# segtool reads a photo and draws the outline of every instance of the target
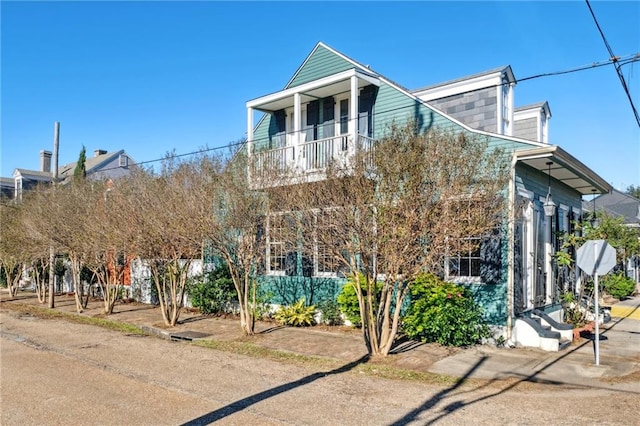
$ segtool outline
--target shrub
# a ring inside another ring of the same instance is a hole
[[[327,325],[342,325],[343,321],[338,303],[332,299],[323,302],[318,305],[318,309],[322,314],[322,322]]]
[[[188,291],[192,306],[199,309],[201,313],[209,315],[225,312],[228,308],[229,303],[235,299],[236,293],[228,268],[224,265],[219,267],[205,275],[204,280],[190,284]]]
[[[349,277],[349,282],[343,285],[342,289],[337,298],[337,302],[340,310],[346,317],[349,322],[355,327],[361,327],[361,319],[359,305],[355,289],[352,284],[353,280]]]
[[[281,306],[274,315],[275,320],[284,325],[297,326],[297,327],[304,326],[310,326],[315,323],[314,316],[316,311],[315,306],[305,306],[305,299],[301,299],[289,306]]]
[[[632,278],[625,277],[623,273],[619,273],[615,274],[606,275],[602,280],[602,285],[604,289],[608,294],[617,299],[621,300],[629,296],[634,292],[635,288],[635,284]]]
[[[426,274],[416,277],[410,288],[411,294],[411,303],[403,319],[403,331],[412,339],[420,340],[424,342],[434,342],[449,346],[467,346],[479,343],[482,339],[490,337],[490,331],[482,316],[482,310],[474,301],[469,290],[464,287],[443,281],[432,275]]]
[[[341,291],[337,298],[338,305],[341,311],[354,327],[361,327],[361,320],[360,309],[356,292],[354,285],[354,277],[350,276]],[[359,275],[359,284],[365,296],[366,296],[366,283],[363,275]],[[382,287],[382,283],[376,283],[377,293],[380,293]]]

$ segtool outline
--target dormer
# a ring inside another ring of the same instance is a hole
[[[513,135],[513,91],[516,81],[510,66],[505,66],[477,74],[418,89],[411,92],[417,97],[450,116],[475,129],[509,136]]]
[[[548,102],[543,102],[516,108],[514,112],[514,131],[513,136],[543,143],[549,143],[548,132],[548,124],[551,114]]]

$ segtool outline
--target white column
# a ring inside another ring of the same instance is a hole
[[[294,93],[294,123],[293,127],[294,133],[294,138],[296,145],[300,145],[301,135],[301,97],[299,93]]]
[[[540,111],[538,116],[537,133],[537,141],[544,143],[544,129],[543,131],[544,126],[545,116],[543,111]]]
[[[294,95],[294,122],[293,126],[294,134],[294,143],[295,145],[293,149],[295,154],[295,161],[300,168],[304,170],[304,167],[301,143],[302,138],[301,127],[302,118],[301,115],[301,98],[300,93],[296,92]]]
[[[507,128],[505,132],[506,135],[511,136],[513,135],[514,103],[514,94],[513,96],[514,89],[514,83],[510,83],[509,85],[507,97],[508,107],[508,117],[506,117],[508,121]]]
[[[253,134],[253,108],[248,106],[247,111],[247,155],[250,156],[252,152],[252,147],[254,135]]]
[[[351,136],[353,142],[350,145],[349,153],[352,155],[355,153],[355,149],[357,142],[357,128],[358,118],[357,114],[358,108],[358,82],[356,76],[351,76],[350,81],[350,101],[349,108],[350,106],[348,126],[348,131]]]
[[[497,112],[496,117],[496,134],[504,134],[503,108],[503,94],[502,79],[500,79],[500,84],[496,88],[496,94],[497,98],[496,103]]]

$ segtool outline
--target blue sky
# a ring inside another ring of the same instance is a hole
[[[516,78],[563,70],[608,59],[608,54],[587,7],[583,1],[555,2],[187,2],[0,2],[1,21],[1,176],[10,176],[16,167],[38,170],[40,149],[53,150],[53,122],[61,121],[60,165],[75,161],[83,144],[88,149],[125,150],[137,161],[156,160],[172,149],[179,154],[228,144],[243,137],[246,131],[246,101],[281,89],[319,40],[408,88],[413,89],[511,64]],[[551,108],[550,141],[564,148],[618,189],[640,184],[640,130],[613,67],[609,66],[569,74],[520,82],[515,88],[515,106],[548,100]],[[593,2],[592,7],[616,56],[640,53],[640,2]],[[640,109],[640,61],[623,67],[636,107]]]

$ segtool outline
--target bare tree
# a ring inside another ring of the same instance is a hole
[[[71,184],[57,187],[50,194],[55,197],[55,202],[51,203],[48,211],[44,209],[45,215],[42,219],[41,229],[47,232],[56,249],[56,253],[63,253],[69,261],[74,289],[74,295],[77,313],[82,313],[88,303],[89,294],[85,292],[84,283],[81,278],[81,272],[86,260],[85,246],[87,233],[86,226],[93,218],[92,213],[95,207],[94,197],[91,188],[91,183],[84,180],[77,180]]]
[[[91,204],[94,206],[84,225],[85,235],[85,244],[83,250],[85,254],[85,266],[91,271],[97,282],[104,305],[104,313],[108,315],[112,313],[120,294],[130,249],[133,245],[135,234],[130,232],[125,201],[116,184],[111,179],[103,182],[93,182],[91,186]]]
[[[1,226],[0,239],[0,267],[4,273],[8,289],[11,296],[16,296],[23,271],[23,266],[29,262],[28,256],[24,246],[26,239],[26,234],[24,229],[21,225],[24,207],[18,204],[6,204],[2,203],[0,206],[0,222]]]
[[[257,286],[257,276],[263,264],[265,252],[264,219],[268,208],[268,196],[250,183],[246,157],[243,153],[239,153],[226,163],[224,170],[216,181],[212,214],[213,220],[208,237],[209,247],[213,253],[225,262],[230,272],[238,298],[241,329],[245,335],[254,335],[255,317]]]
[[[412,125],[390,128],[389,136],[379,141],[373,150],[359,152],[351,162],[333,165],[327,172],[326,179],[319,182],[288,187],[286,196],[278,198],[276,204],[296,214],[302,231],[290,232],[290,244],[301,247],[309,258],[315,258],[315,267],[346,271],[355,279],[350,280],[358,297],[364,340],[370,355],[387,355],[391,349],[398,332],[400,321],[400,308],[406,299],[413,277],[422,272],[431,272],[442,275],[446,255],[458,251],[473,250],[501,224],[504,206],[501,195],[507,181],[509,163],[502,151],[489,149],[486,143],[462,134],[445,133],[433,130],[422,134],[417,132]]]
[[[193,260],[201,258],[206,235],[208,234],[211,221],[212,189],[218,166],[215,159],[203,156],[187,161],[181,161],[170,155],[163,161],[161,173],[155,175],[147,171],[140,171],[131,175],[119,190],[125,191],[127,199],[128,232],[135,233],[135,244],[130,251],[147,263],[151,270],[165,324],[173,327],[177,322],[183,306],[187,281]]]

